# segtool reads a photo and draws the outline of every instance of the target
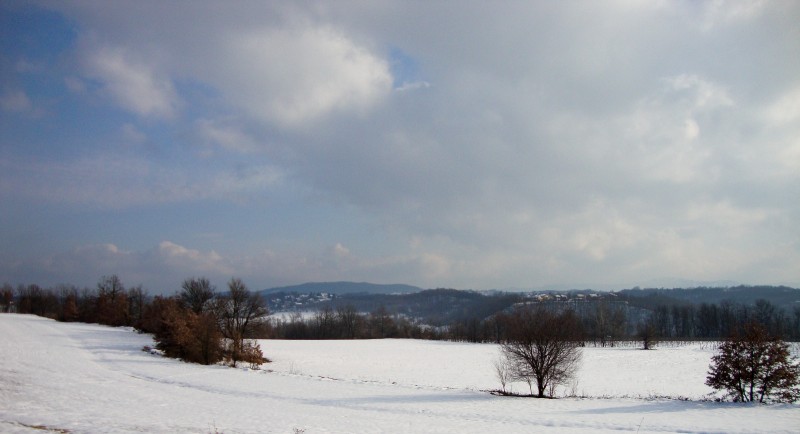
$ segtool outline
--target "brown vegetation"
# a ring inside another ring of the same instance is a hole
[[[133,326],[144,332],[153,334],[157,348],[167,356],[194,363],[209,364],[228,361],[235,367],[239,361],[255,366],[266,362],[258,343],[248,340],[263,336],[263,318],[269,313],[259,295],[250,293],[240,279],[232,279],[229,284],[230,294],[217,295],[207,278],[187,278],[182,285],[182,292],[172,297],[157,296],[151,299],[140,286],[126,289],[118,275],[102,276],[94,290],[63,286],[56,289],[43,289],[36,285],[19,285],[15,297],[11,285],[4,285],[0,294],[2,311],[34,314],[63,321],[78,321],[115,326]]]
[[[796,359],[790,356],[788,344],[777,338],[769,335],[763,326],[754,322],[746,325],[744,333],[734,335],[722,343],[719,349],[719,353],[712,357],[712,361],[706,382],[708,386],[718,390],[724,390],[736,402],[764,402],[768,401],[793,402],[800,399],[800,390],[797,386],[800,379],[800,368],[796,363]]]

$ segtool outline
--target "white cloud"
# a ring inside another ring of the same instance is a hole
[[[65,283],[89,287],[93,287],[95,282],[102,276],[118,273],[128,273],[131,269],[131,264],[135,262],[134,253],[127,251],[123,251],[113,244],[90,244],[76,247],[68,251],[56,252],[48,252],[44,255],[28,258],[17,257],[14,262],[4,261],[0,264],[0,273],[13,281],[21,283],[34,283],[45,286]]]
[[[15,71],[22,73],[40,73],[46,69],[43,63],[38,62],[34,62],[28,59],[23,58],[17,61],[14,66]]]
[[[739,235],[750,232],[750,226],[763,225],[769,216],[774,213],[764,209],[749,209],[736,207],[727,201],[721,201],[712,203],[704,202],[691,204],[687,210],[687,219],[692,222],[701,220],[706,224],[710,226],[712,222],[719,227],[721,231],[731,236]]]
[[[415,82],[405,82],[400,86],[394,89],[395,92],[408,92],[431,87],[431,84],[425,81],[417,81]]]
[[[721,146],[731,146],[727,143],[715,143],[719,138],[719,125],[712,124],[721,118],[726,119],[734,114],[733,101],[721,87],[697,76],[683,74],[665,80],[666,86],[654,88],[625,108],[609,114],[587,114],[569,112],[554,114],[548,127],[551,140],[563,142],[564,157],[581,161],[589,170],[584,175],[595,173],[599,176],[608,176],[607,180],[600,180],[601,184],[625,176],[631,179],[679,184],[710,181],[719,176],[713,158]],[[718,135],[700,133],[706,131],[705,123],[709,123],[708,131],[716,130]]]
[[[731,136],[732,150],[731,155],[738,166],[737,170],[747,172],[752,182],[797,183],[800,178],[800,83],[797,83],[760,104],[748,109],[745,116],[739,119],[737,124],[731,125],[731,129],[739,133]],[[783,189],[771,188],[775,191]]]
[[[336,244],[333,248],[333,253],[335,257],[340,258],[345,258],[349,256],[350,254],[350,250],[342,244],[340,243],[336,243]]]
[[[720,25],[728,25],[752,19],[759,15],[767,5],[768,2],[764,0],[715,0],[702,3],[702,7],[705,8],[703,20],[703,30],[710,31]]]
[[[172,120],[162,131],[122,126],[123,135],[145,134],[156,158],[120,157],[113,152],[54,163],[2,160],[4,197],[25,197],[112,207],[257,196],[278,190],[296,206],[288,215],[276,210],[263,218],[292,222],[294,230],[309,222],[295,216],[316,214],[322,231],[337,235],[299,247],[270,247],[269,253],[244,253],[236,262],[251,276],[279,275],[286,279],[375,278],[480,287],[574,280],[611,282],[663,275],[728,279],[738,269],[769,278],[764,269],[792,279],[791,267],[764,267],[767,262],[785,264],[798,256],[796,249],[771,246],[795,233],[785,221],[797,220],[796,194],[800,160],[796,21],[798,6],[776,2],[744,3],[611,2],[594,5],[517,3],[496,7],[454,7],[440,3],[389,2],[330,6],[315,2],[234,6],[211,4],[188,9],[177,5],[55,3],[77,23],[92,78],[65,82],[85,98],[98,83],[117,103],[138,116]],[[387,55],[396,46],[415,68],[407,83],[395,88]],[[213,150],[213,158],[185,160],[196,152],[192,139]],[[141,28],[142,21],[161,25]]]
[[[732,106],[734,103],[725,89],[696,75],[684,74],[678,76],[667,78],[668,87],[668,91],[672,91],[677,96],[682,96],[684,92],[688,92],[687,95],[691,110],[704,110],[727,106]]]
[[[137,144],[145,143],[147,139],[147,135],[131,123],[124,123],[121,129],[121,134],[124,139],[132,143]]]
[[[434,253],[425,253],[420,258],[423,275],[429,281],[443,280],[452,278],[451,273],[451,261],[443,255]]]
[[[64,83],[67,89],[71,92],[77,94],[82,94],[86,92],[87,86],[84,80],[74,76],[64,77]]]
[[[582,212],[574,217],[575,222],[571,226],[574,230],[569,243],[578,251],[583,253],[593,260],[602,261],[613,251],[618,251],[629,247],[645,238],[645,234],[629,222],[614,209],[606,204],[598,202],[589,206]]]
[[[695,139],[699,136],[700,130],[698,125],[696,121],[692,119],[687,119],[684,123],[685,126],[684,133],[685,138],[690,141]]]
[[[208,143],[216,145],[226,149],[238,152],[249,153],[258,150],[257,141],[237,127],[224,120],[215,119],[198,119],[195,123],[199,134],[202,139]]]
[[[298,28],[272,28],[222,35],[223,40],[217,51],[221,65],[197,72],[201,77],[206,77],[232,101],[259,119],[290,127],[298,127],[336,111],[353,111],[357,113],[367,110],[389,94],[392,82],[388,62],[355,43],[337,30],[327,27],[318,28],[302,26]]]
[[[213,251],[202,251],[188,248],[169,241],[163,241],[156,247],[143,251],[127,250],[110,243],[81,245],[67,251],[52,252],[43,257],[31,258],[12,264],[0,264],[0,271],[6,276],[20,282],[34,282],[41,285],[52,285],[67,283],[91,287],[101,276],[117,274],[127,286],[132,286],[141,284],[153,294],[169,294],[178,288],[183,279],[193,276],[206,276],[221,284],[237,272],[228,260]]]
[[[234,274],[236,270],[221,256],[213,250],[206,252],[187,248],[169,241],[164,241],[159,244],[155,254],[165,266],[184,272],[189,272],[193,275],[199,274],[220,275]]]
[[[133,55],[123,48],[105,46],[89,48],[86,61],[88,75],[99,80],[105,92],[125,109],[142,116],[161,118],[171,118],[176,114],[179,104],[179,99],[171,80],[162,72],[156,70],[153,66],[141,61],[135,60]],[[75,87],[68,82],[68,86]]]
[[[764,121],[768,122],[771,126],[796,125],[800,122],[800,86],[790,90],[783,95],[780,95],[777,100],[770,104],[764,109],[762,114]]]
[[[28,112],[33,109],[33,105],[27,94],[20,90],[6,90],[0,98],[0,107],[3,111],[10,112],[18,112],[16,113]]]

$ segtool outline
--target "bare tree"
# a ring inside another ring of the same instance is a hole
[[[234,367],[238,361],[244,360],[243,357],[248,355],[247,350],[253,348],[245,345],[245,339],[250,331],[268,314],[268,309],[259,293],[251,293],[241,279],[233,278],[228,283],[229,293],[219,297],[217,303],[217,316],[222,334],[228,341],[229,348],[228,353]]]
[[[182,284],[182,291],[180,294],[180,298],[184,304],[197,314],[203,313],[207,309],[209,301],[213,299],[215,294],[215,287],[211,285],[209,279],[203,277],[199,278],[186,278]]]
[[[371,333],[373,338],[386,338],[395,336],[397,329],[395,322],[384,305],[381,305],[369,315],[369,324],[372,331]]]
[[[129,308],[128,309],[132,325],[137,325],[141,323],[146,305],[149,297],[147,291],[143,289],[141,285],[136,286],[128,289],[127,294]]]
[[[360,318],[355,307],[351,305],[337,307],[336,317],[341,326],[341,337],[347,339],[355,339],[358,331],[359,322]]]
[[[658,342],[656,334],[656,328],[651,320],[645,320],[637,325],[637,335],[640,341],[642,342],[644,350],[648,350],[653,348]]]
[[[0,306],[2,307],[2,311],[7,313],[12,311],[14,296],[14,292],[13,288],[9,283],[5,283],[0,291]]]
[[[60,309],[58,320],[66,322],[76,321],[78,317],[77,296],[78,298],[78,288],[70,285],[58,285],[58,298]]]
[[[332,309],[328,304],[319,309],[315,314],[312,321],[314,325],[315,333],[315,337],[318,339],[329,339],[337,336],[336,323],[336,317]]]
[[[98,322],[102,324],[117,326],[124,325],[129,323],[129,307],[125,288],[120,278],[115,274],[110,276],[103,276],[99,281],[97,285],[96,313]]]
[[[103,296],[109,297],[112,301],[115,300],[118,295],[124,293],[125,289],[123,284],[120,278],[116,274],[109,276],[102,276],[97,285],[98,295]]]
[[[581,357],[582,335],[578,321],[572,310],[556,314],[540,306],[531,310],[518,310],[510,319],[509,337],[501,346],[502,351],[514,370],[516,378],[529,378],[536,382],[538,397],[544,397],[547,390],[553,395],[554,386],[567,383],[577,370]]]
[[[498,379],[501,385],[501,393],[506,394],[508,393],[506,389],[507,385],[514,379],[512,366],[510,364],[508,358],[502,357],[494,361],[493,365],[497,379]]]

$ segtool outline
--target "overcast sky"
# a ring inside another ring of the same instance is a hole
[[[673,279],[800,285],[800,3],[793,1],[623,1],[417,2],[385,0],[364,2],[162,1],[1,2],[0,11],[0,282],[93,286],[102,275],[118,274],[126,285],[142,284],[152,293],[173,293],[187,276],[207,276],[220,288],[234,275],[254,289],[313,281],[345,280],[470,289],[549,286],[628,287]]]

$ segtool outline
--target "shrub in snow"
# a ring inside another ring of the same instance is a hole
[[[156,342],[156,347],[169,357],[179,358],[189,362],[205,364],[212,364],[221,360],[223,354],[222,339],[215,316],[211,312],[196,313],[190,309],[183,307],[179,300],[175,298],[156,297],[148,307],[143,320],[143,330],[152,333]]]
[[[507,358],[500,358],[494,362],[495,373],[497,378],[501,384],[501,394],[507,394],[506,386],[513,380],[513,371],[511,366]]]
[[[788,344],[777,338],[769,336],[764,327],[757,323],[751,323],[746,326],[743,336],[736,334],[722,343],[717,354],[712,357],[712,363],[705,383],[712,388],[725,391],[734,401],[741,402],[765,401],[793,402],[800,398],[800,390],[797,386],[800,376],[800,368],[796,363],[796,358],[790,356]]]
[[[225,358],[234,368],[240,362],[247,363],[251,369],[256,369],[262,364],[270,362],[270,360],[264,357],[258,342],[253,340],[232,339],[227,341],[227,345],[225,353]],[[234,354],[236,358],[234,359]]]

